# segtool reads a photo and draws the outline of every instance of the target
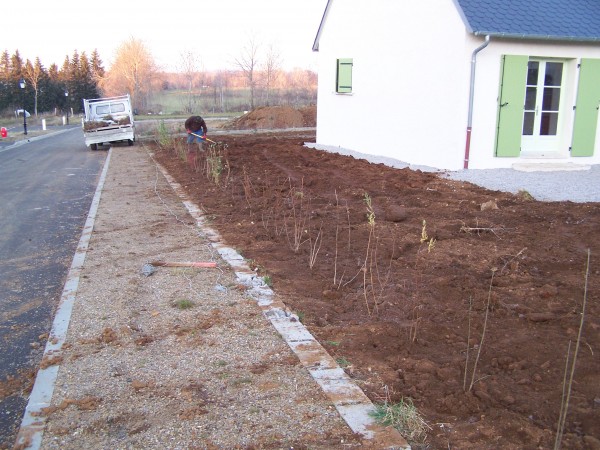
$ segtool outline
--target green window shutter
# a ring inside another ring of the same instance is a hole
[[[352,93],[352,73],[353,59],[349,58],[341,58],[337,60],[336,88],[336,92],[341,93]]]
[[[501,67],[501,77],[497,121],[496,145],[495,154],[499,157],[516,157],[520,155],[521,140],[523,120],[523,115],[525,99],[525,88],[527,73],[527,68],[529,57],[520,55],[503,55]]]
[[[600,102],[600,59],[584,59],[581,60],[579,76],[579,82],[576,103],[573,134],[571,152],[571,156],[592,156],[594,152],[594,146],[596,137]]]

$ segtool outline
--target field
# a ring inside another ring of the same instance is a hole
[[[508,449],[553,448],[558,428],[563,430],[561,441],[564,449],[600,448],[600,316],[599,299],[600,213],[599,204],[547,203],[533,201],[526,195],[493,192],[465,183],[447,180],[431,173],[392,168],[304,147],[303,142],[314,141],[314,133],[225,136],[199,158],[195,166],[187,161],[182,141],[173,139],[146,145],[202,208],[211,225],[246,258],[375,403],[413,401],[429,426],[426,439],[413,439],[413,448]],[[562,409],[567,412],[563,428],[557,426]]]
[[[148,109],[155,114],[161,112],[168,115],[173,114],[187,114],[186,111],[190,111],[195,114],[208,115],[238,113],[250,109],[250,91],[246,88],[229,88],[221,90],[214,87],[208,87],[204,89],[196,90],[191,93],[179,90],[171,90],[159,91],[153,95]],[[316,102],[316,90],[300,89],[286,89],[284,90],[274,90],[270,93],[269,100],[270,105],[292,105],[296,107],[308,105]],[[265,92],[257,90],[255,94],[255,105],[265,105],[267,101]]]

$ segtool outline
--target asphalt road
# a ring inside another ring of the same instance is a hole
[[[27,377],[34,374],[41,360],[45,341],[44,336],[51,328],[54,311],[59,301],[67,274],[87,216],[107,153],[106,149],[92,152],[85,146],[81,126],[74,126],[67,131],[19,143],[11,147],[0,147],[0,448],[12,448],[28,398],[21,390],[28,387]]]

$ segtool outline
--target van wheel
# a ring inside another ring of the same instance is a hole
[[[97,144],[90,144],[90,149],[94,151],[97,150]]]
[[[129,146],[133,146],[134,142],[133,140],[128,140],[128,144]]]

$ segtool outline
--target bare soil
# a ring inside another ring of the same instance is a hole
[[[316,127],[316,106],[308,106],[300,108],[294,108],[290,106],[276,106],[274,107],[259,107],[240,117],[222,125],[221,128],[231,130],[267,129],[288,128]]]
[[[314,141],[314,132],[307,134],[269,134],[220,137],[222,170],[216,177],[208,168],[205,154],[196,171],[172,148],[151,146],[157,158],[203,210],[225,241],[248,259],[262,276],[269,277],[275,290],[375,403],[411,398],[431,428],[425,442],[412,442],[414,448],[509,449],[532,449],[553,447],[561,405],[566,358],[575,351],[585,297],[587,301],[562,446],[573,449],[600,448],[600,266],[600,205],[534,201],[520,195],[491,191],[466,183],[448,180],[437,174],[399,169],[304,147],[304,142]]]

